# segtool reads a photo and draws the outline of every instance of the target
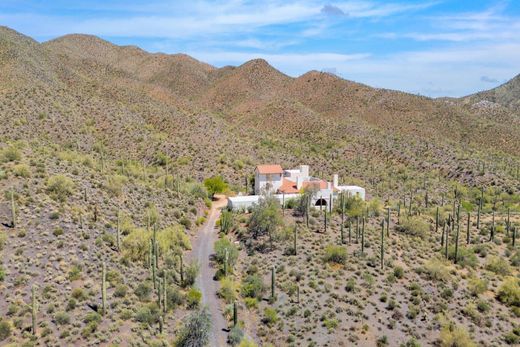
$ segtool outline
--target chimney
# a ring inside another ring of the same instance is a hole
[[[338,174],[334,174],[333,177],[333,187],[336,188],[338,187]]]
[[[330,189],[328,190],[332,189],[332,183],[331,182],[327,182],[327,189]]]
[[[300,165],[300,176],[302,176],[304,180],[307,180],[309,176],[309,166],[307,165]]]
[[[297,189],[300,190],[302,186],[303,180],[301,176],[297,176],[296,183]]]

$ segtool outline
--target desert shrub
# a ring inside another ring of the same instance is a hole
[[[469,291],[471,295],[476,296],[483,293],[487,290],[488,285],[488,281],[486,279],[482,279],[477,277],[473,277],[468,280],[468,291]]]
[[[185,299],[183,293],[177,288],[168,286],[167,289],[167,300],[168,304],[167,306],[172,309],[183,304]]]
[[[87,296],[83,289],[81,288],[76,288],[72,290],[71,296],[75,299],[79,301],[85,300]]]
[[[262,299],[263,294],[266,288],[260,276],[254,274],[252,275],[248,275],[242,282],[241,289],[241,293],[243,297],[250,298]]]
[[[135,316],[136,321],[146,324],[150,326],[159,322],[160,316],[160,309],[157,304],[158,303],[152,302],[154,303],[149,303],[139,308],[136,313]]]
[[[478,260],[473,250],[467,247],[459,246],[458,251],[457,260],[457,264],[458,264],[465,268],[475,268],[478,264]],[[448,251],[448,257],[451,261],[455,259],[455,245],[450,245]]]
[[[47,191],[51,196],[53,198],[60,201],[65,201],[67,197],[73,194],[74,188],[74,182],[69,178],[65,176],[61,175],[56,175],[50,177],[47,182]]]
[[[283,221],[281,212],[280,205],[277,199],[271,196],[261,197],[258,204],[253,207],[248,226],[249,230],[255,238],[264,235],[268,235],[272,238],[278,229],[283,225]]]
[[[404,271],[402,267],[398,266],[396,266],[393,271],[395,278],[401,279],[403,277],[404,273]]]
[[[211,329],[212,322],[211,320],[211,316],[207,308],[203,308],[203,309],[193,313],[185,320],[183,326],[177,335],[177,339],[175,345],[178,347],[199,347],[206,346],[209,341],[209,336]]]
[[[339,245],[329,245],[325,247],[324,261],[330,263],[342,264],[346,264],[347,258],[347,250],[343,247]]]
[[[227,341],[229,345],[233,346],[237,346],[242,340],[244,336],[244,333],[240,327],[236,326],[232,328],[231,328],[229,333]]]
[[[236,282],[229,278],[224,278],[220,280],[220,288],[218,292],[219,297],[221,297],[225,302],[229,304],[233,302],[236,298],[236,293],[238,286]]]
[[[252,341],[250,340],[246,337],[244,337],[238,346],[239,347],[258,347],[258,345]]]
[[[353,218],[362,216],[365,210],[365,202],[362,200],[357,196],[351,196],[353,197],[348,197],[344,199],[345,205],[345,212],[346,212],[348,216]]]
[[[161,230],[157,232],[157,239],[158,245],[162,254],[166,254],[170,251],[185,250],[191,250],[191,244],[189,236],[187,235],[181,227],[177,225],[178,226],[172,226]]]
[[[198,307],[201,301],[202,297],[202,293],[198,289],[194,288],[190,288],[186,295],[186,300],[188,308],[194,308]]]
[[[70,323],[70,317],[67,313],[63,312],[59,312],[55,315],[54,319],[58,325],[66,325]]]
[[[507,344],[512,345],[516,345],[520,344],[520,327],[516,327],[510,332],[504,335],[504,340]]]
[[[104,186],[105,190],[110,194],[113,196],[120,196],[122,193],[124,186],[128,181],[128,179],[126,176],[118,175],[112,175],[107,177],[107,180]]]
[[[123,284],[119,284],[115,289],[114,294],[115,297],[122,298],[126,296],[127,291],[127,287]]]
[[[134,293],[138,298],[141,301],[149,301],[151,296],[152,290],[151,286],[147,283],[141,283],[135,288]]]
[[[15,176],[20,177],[26,178],[30,177],[31,174],[29,166],[25,164],[18,164],[13,167],[13,171],[15,175]]]
[[[2,341],[8,338],[11,334],[11,326],[8,322],[4,320],[0,320],[0,341]]]
[[[497,295],[497,299],[501,302],[507,305],[512,306],[520,307],[520,279],[511,276],[505,278],[498,290]]]
[[[203,185],[202,185],[198,183],[191,183],[190,186],[189,191],[192,196],[196,198],[203,199],[207,199],[208,197],[208,193]]]
[[[511,270],[509,265],[507,261],[500,257],[496,257],[494,256],[489,258],[485,266],[487,270],[503,276],[510,274]]]
[[[270,307],[266,307],[264,310],[264,316],[262,320],[263,323],[269,326],[271,326],[277,323],[279,318],[278,319],[278,315],[276,309]]]
[[[124,257],[129,259],[133,261],[144,260],[149,251],[150,237],[150,233],[143,229],[134,229],[123,239],[123,243]]]
[[[226,251],[227,249],[228,257],[228,268],[232,268],[235,264],[238,257],[238,249],[236,245],[235,245],[225,237],[224,237],[215,242],[214,246],[216,259],[219,264],[224,264]]]
[[[184,276],[184,283],[181,284],[185,287],[191,286],[195,283],[197,275],[198,275],[199,271],[199,265],[197,261],[191,261],[186,267],[185,265]]]
[[[5,269],[4,269],[2,264],[0,264],[0,282],[3,282],[5,278]]]
[[[412,235],[422,237],[426,236],[429,230],[429,225],[427,221],[423,217],[417,216],[412,216],[407,218],[403,218],[399,225],[395,227],[398,230],[406,233]]]
[[[444,347],[476,347],[476,344],[472,340],[467,331],[462,327],[456,325],[454,322],[442,322],[442,326],[440,334],[441,346]]]
[[[75,281],[80,279],[81,277],[81,267],[77,265],[73,265],[68,274],[69,281]]]
[[[450,271],[448,267],[444,261],[434,258],[425,263],[422,270],[427,276],[431,280],[446,282],[450,280],[451,276],[450,275]]]
[[[0,150],[0,161],[2,162],[6,162],[19,161],[21,158],[21,153],[19,149],[14,146],[9,146]]]
[[[184,216],[180,219],[179,223],[185,227],[186,229],[190,229],[192,225],[192,221],[188,218],[185,216]]]

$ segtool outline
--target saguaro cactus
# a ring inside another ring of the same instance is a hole
[[[460,223],[457,223],[456,231],[455,242],[455,250],[454,259],[454,263],[457,264],[458,260],[459,241],[460,225]]]
[[[479,231],[480,229],[480,219],[482,207],[482,197],[479,201],[477,211],[477,222],[476,220],[477,225],[476,226]]]
[[[324,215],[324,231],[326,234],[327,230],[327,212],[325,208]]]
[[[449,221],[448,224],[446,231],[445,238],[445,256],[447,260],[448,258],[448,253],[449,237],[450,231],[452,226],[451,225]]]
[[[510,209],[508,206],[507,212],[506,229],[506,235],[509,236],[510,230]]]
[[[343,191],[340,195],[341,213],[341,217],[340,236],[340,240],[341,244],[344,244],[344,222],[345,224],[344,217],[344,195]]]
[[[229,252],[227,248],[225,249],[224,270],[224,276],[227,276],[228,272],[228,266]]]
[[[362,222],[361,240],[361,255],[364,255],[364,249],[365,241],[364,243],[365,227],[365,217],[363,217]]]
[[[106,313],[106,300],[107,296],[106,289],[107,291],[106,280],[106,265],[104,261],[102,264],[102,288],[102,315],[104,316]]]
[[[275,297],[275,285],[276,281],[275,272],[275,268],[276,267],[272,266],[271,271],[271,298],[274,299]]]
[[[349,217],[348,224],[348,239],[349,244],[351,244],[352,228],[352,222],[350,218]]]
[[[490,232],[490,240],[491,242],[494,238],[495,226],[495,215],[496,199],[494,203],[493,202],[492,217],[492,224]]]
[[[235,300],[233,303],[233,327],[236,327],[238,323],[238,316],[237,307],[237,303]]]
[[[397,221],[398,225],[400,223],[401,209],[401,202],[398,202],[397,211]]]
[[[11,205],[11,212],[12,220],[11,224],[13,228],[16,226],[16,208],[14,196],[14,190],[11,189],[10,195]]]
[[[183,286],[184,282],[184,267],[182,254],[178,256],[180,257],[180,271],[181,283]]]
[[[471,213],[469,212],[467,212],[467,225],[466,236],[466,240],[467,244],[470,244],[470,229],[471,217]]]
[[[385,223],[384,218],[381,222],[381,236],[380,255],[380,266],[382,270],[384,267],[384,233]]]
[[[167,307],[167,284],[166,275],[167,275],[166,271],[164,272],[162,290],[163,290],[162,294],[163,308],[163,312],[166,313],[168,308]]]
[[[435,230],[436,234],[438,232],[439,224],[439,209],[438,205],[436,209],[435,224]]]
[[[389,229],[390,227],[391,217],[390,219],[391,215],[391,208],[389,207],[387,207],[387,216],[386,225],[387,237],[391,236],[390,235]]]
[[[32,330],[32,334],[36,336],[37,330],[37,317],[38,305],[36,297],[36,288],[33,284],[31,291],[31,312]]]
[[[157,288],[156,277],[156,259],[154,255],[152,258],[152,274],[153,288],[155,289]]]
[[[294,251],[294,255],[297,255],[297,225],[295,225],[294,230],[294,236],[293,245]]]
[[[117,215],[117,231],[116,240],[117,250],[119,251],[121,250],[121,246],[120,241],[121,236],[120,215],[120,211],[118,208]]]
[[[516,226],[512,228],[512,246],[515,247],[516,234],[517,228]]]

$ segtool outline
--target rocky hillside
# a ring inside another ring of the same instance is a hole
[[[504,107],[517,113],[520,113],[520,75],[517,76],[505,83],[493,89],[481,92],[462,98],[463,102],[483,108],[497,108]]]
[[[120,47],[90,35],[68,35],[42,44],[8,28],[0,27],[0,260],[0,344],[24,345],[123,345],[127,342],[166,344],[182,331],[182,320],[198,307],[201,293],[191,283],[197,267],[186,264],[186,278],[179,261],[189,251],[199,223],[203,223],[210,202],[201,180],[219,174],[230,184],[229,194],[247,191],[254,166],[259,163],[279,163],[286,167],[307,163],[314,174],[329,177],[339,172],[341,183],[363,185],[376,203],[404,201],[417,206],[444,202],[453,191],[478,192],[482,186],[501,208],[518,205],[520,186],[520,119],[508,109],[514,104],[514,92],[500,110],[491,113],[456,100],[436,100],[395,91],[377,89],[314,70],[297,78],[286,76],[262,60],[254,60],[237,67],[216,68],[184,55],[151,54],[135,47]],[[107,266],[106,294],[110,306],[102,317],[102,263]],[[36,336],[32,334],[32,291],[34,287],[37,305]],[[167,293],[166,309],[161,299],[154,276],[160,278]],[[149,245],[155,228],[157,235],[157,250]]]

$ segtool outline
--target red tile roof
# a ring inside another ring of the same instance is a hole
[[[312,186],[318,189],[327,189],[327,182],[324,180],[315,180],[313,181],[304,181],[302,184],[302,188],[306,188],[310,186]]]
[[[282,179],[282,184],[279,189],[278,188],[279,193],[284,193],[288,194],[295,193],[299,193],[299,191],[295,182],[286,179]]]
[[[283,170],[281,166],[279,165],[258,165],[256,168],[257,171],[261,174],[283,174]]]

